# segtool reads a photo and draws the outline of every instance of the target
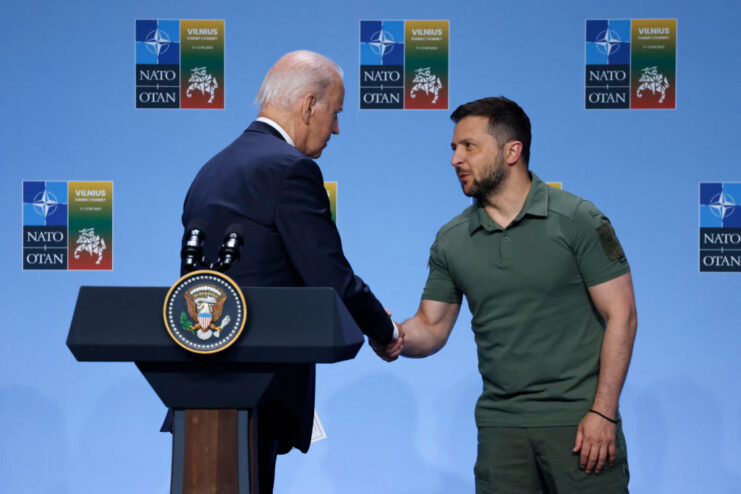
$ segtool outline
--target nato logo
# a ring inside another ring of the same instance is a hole
[[[68,195],[67,182],[23,181],[23,269],[67,269],[67,234],[68,212]]]
[[[630,44],[631,26],[631,20],[586,20],[586,81],[585,108],[589,109],[598,108],[629,108],[630,98],[630,68],[631,48]]]
[[[741,202],[741,183],[700,183],[699,215],[700,225],[700,271],[741,271]]]
[[[631,20],[587,20],[586,29],[586,64],[591,65],[624,65],[630,63],[630,42]]]
[[[404,21],[361,21],[361,65],[404,65]]]
[[[179,64],[180,60],[179,38],[180,32],[179,20],[136,20],[136,64]]]
[[[381,21],[369,20],[360,22],[360,62],[361,66],[360,79],[360,109],[403,109],[404,73],[404,21]]]
[[[67,182],[23,181],[23,226],[67,226]]]
[[[178,20],[135,20],[136,56],[136,108],[178,108],[180,101],[180,24]]]
[[[741,183],[700,183],[700,227],[723,228],[741,228],[741,207],[736,198],[741,199]]]

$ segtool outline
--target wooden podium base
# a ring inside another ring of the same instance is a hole
[[[257,479],[257,410],[217,409],[199,409],[179,410],[175,409],[173,419],[173,458],[171,488],[171,494],[260,494]]]

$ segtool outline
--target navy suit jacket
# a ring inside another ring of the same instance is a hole
[[[383,307],[363,281],[355,275],[343,253],[339,233],[331,218],[329,202],[319,167],[313,160],[286,142],[276,130],[264,123],[255,120],[244,133],[202,167],[186,195],[182,219],[184,227],[197,217],[207,222],[204,252],[208,260],[215,260],[228,225],[240,223],[245,231],[241,259],[226,273],[241,286],[297,286],[334,287],[362,331],[383,343],[392,341],[393,326]],[[285,371],[278,394],[266,410],[276,422],[275,426],[280,442],[280,452],[286,452],[292,445],[305,452],[309,448],[314,406],[314,365],[298,365]]]

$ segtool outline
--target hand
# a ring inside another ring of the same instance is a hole
[[[397,359],[403,349],[404,334],[401,326],[397,325],[399,329],[399,336],[390,343],[385,346],[370,337],[369,342],[374,351],[379,357],[387,362],[391,362]]]
[[[595,474],[599,474],[606,460],[611,467],[615,461],[616,438],[616,425],[596,414],[591,412],[586,414],[578,426],[573,453],[581,452],[579,462],[580,466],[588,475],[593,470]]]

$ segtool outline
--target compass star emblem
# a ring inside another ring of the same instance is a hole
[[[158,28],[148,34],[144,42],[147,49],[158,57],[169,49],[171,41],[166,32]]]
[[[47,190],[45,190],[35,196],[32,204],[35,211],[46,219],[47,217],[55,212],[59,203],[55,195]]]
[[[371,35],[369,44],[374,52],[378,55],[383,56],[393,51],[395,42],[394,38],[388,31],[380,30]]]
[[[710,209],[713,215],[722,219],[732,215],[737,205],[734,198],[729,194],[725,192],[721,192],[721,193],[714,195],[709,204]]]
[[[608,56],[618,51],[620,47],[621,40],[619,36],[615,31],[608,29],[598,34],[595,44],[601,53]]]

